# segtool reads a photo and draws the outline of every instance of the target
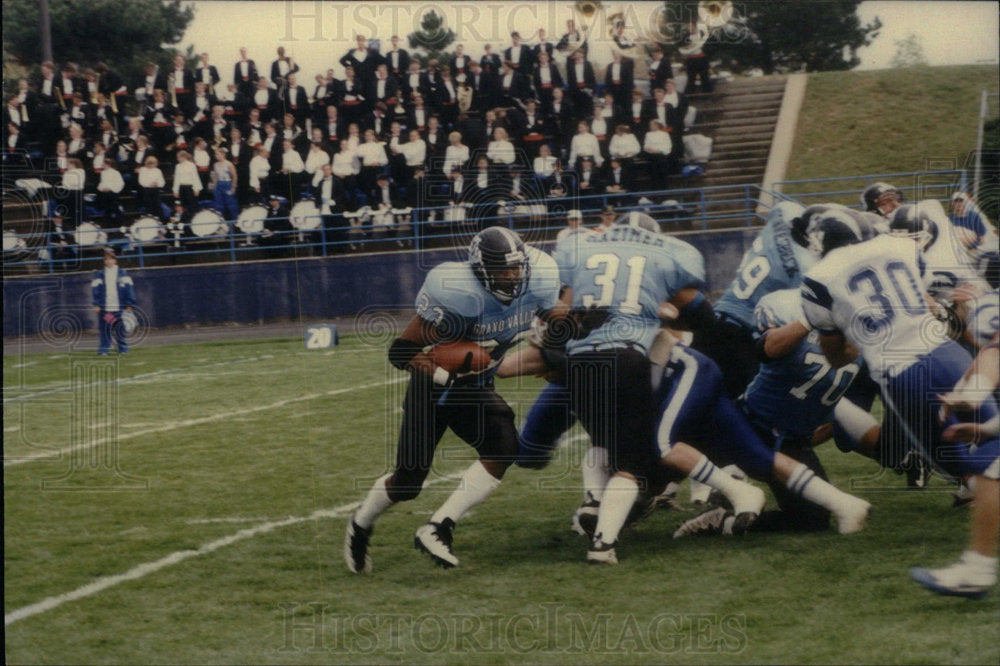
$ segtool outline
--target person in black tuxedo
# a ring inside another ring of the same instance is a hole
[[[251,107],[258,109],[261,121],[266,123],[280,116],[281,112],[281,107],[277,92],[268,86],[268,80],[260,76],[257,81],[257,85],[256,89],[250,97]]]
[[[366,36],[358,34],[356,38],[356,47],[348,51],[339,61],[342,66],[353,68],[356,76],[362,86],[366,86],[374,77],[375,69],[381,58],[376,50],[368,48]]]
[[[615,105],[620,108],[624,108],[628,103],[634,84],[634,62],[629,58],[624,58],[619,50],[613,50],[612,55],[613,61],[607,65],[605,72],[605,93],[613,94]]]
[[[467,85],[469,85],[473,92],[471,111],[483,112],[487,109],[492,108],[496,106],[494,98],[495,86],[493,82],[494,76],[486,72],[478,62],[472,61],[469,67],[469,73],[466,80]]]
[[[499,75],[502,64],[502,58],[497,54],[493,53],[491,44],[486,44],[484,47],[485,54],[480,58],[480,66],[485,74]]]
[[[405,207],[405,202],[397,185],[385,173],[381,173],[377,176],[375,185],[367,194],[368,206],[373,210],[372,225],[382,226],[389,236],[394,237],[398,235],[398,230],[395,218],[391,211]],[[377,232],[384,229],[372,229]]]
[[[409,70],[410,57],[407,51],[399,46],[400,39],[398,35],[393,35],[390,40],[391,42],[391,49],[384,54],[383,59],[387,66],[389,73],[400,83]]]
[[[574,20],[570,19],[566,21],[567,31],[556,45],[557,50],[567,55],[568,60],[571,59],[573,53],[578,50],[587,56],[589,47],[586,38],[581,31],[577,28]]]
[[[454,54],[449,60],[449,69],[454,79],[460,73],[468,74],[470,71],[470,66],[472,61],[464,52],[464,44],[458,44],[455,48]]]
[[[532,47],[533,56],[533,60],[536,65],[538,64],[540,54],[545,53],[551,62],[554,51],[555,45],[547,40],[546,36],[546,32],[544,28],[539,28],[537,32],[538,40]]]
[[[511,39],[512,45],[504,50],[503,57],[505,63],[510,63],[513,69],[525,76],[530,75],[534,66],[533,57],[533,53],[531,48],[521,43],[521,38],[519,33],[515,31],[511,33]]]
[[[529,86],[524,76],[514,69],[513,64],[508,61],[503,63],[501,73],[496,81],[493,95],[498,106],[521,107],[522,101],[531,97]]]
[[[528,158],[533,159],[537,156],[541,145],[553,139],[553,129],[549,121],[536,100],[530,99],[525,102],[525,108],[523,113],[512,114],[513,121],[512,133],[519,141]]]
[[[194,94],[194,74],[187,68],[184,54],[177,53],[173,59],[173,67],[167,74],[167,92],[171,104],[181,109],[189,108]]]
[[[673,78],[672,66],[670,60],[665,54],[662,48],[658,46],[653,48],[651,55],[652,60],[648,67],[648,73],[650,81],[650,90],[657,88],[664,88],[666,81]]]
[[[311,109],[305,88],[297,84],[297,78],[295,74],[289,74],[286,79],[286,85],[283,91],[282,101],[284,111],[293,115],[296,124],[301,127],[305,126],[306,119],[310,116]]]
[[[217,68],[209,63],[209,55],[206,51],[199,55],[199,63],[195,70],[194,77],[195,81],[205,83],[208,87],[210,91],[214,94],[215,88],[220,82],[220,77]]]
[[[480,229],[497,224],[498,207],[497,202],[507,196],[509,189],[509,177],[506,170],[491,164],[488,158],[484,154],[475,159],[475,166],[465,175],[466,186],[463,190],[462,201],[473,204],[471,211],[472,218]]]
[[[551,60],[548,52],[542,51],[538,55],[538,62],[533,71],[533,83],[537,98],[540,102],[543,108],[550,108],[552,99],[552,91],[556,88],[564,88],[565,86],[562,76],[557,67]]]
[[[569,93],[578,119],[587,118],[593,115],[593,94],[596,87],[596,79],[592,65],[586,60],[583,52],[578,50],[573,54],[571,62],[567,63],[567,82]]]
[[[635,191],[635,180],[632,168],[621,160],[617,158],[611,158],[608,162],[603,179],[605,186],[605,192],[609,194],[620,194]]]
[[[689,106],[688,100],[685,95],[676,90],[676,85],[673,79],[669,79],[665,84],[664,99],[669,108],[667,130],[670,134],[673,144],[672,157],[678,165],[683,161],[684,148],[683,143],[683,137],[685,129],[685,119]]]
[[[458,92],[456,83],[452,78],[448,68],[444,68],[440,73],[440,80],[433,90],[433,106],[437,111],[445,127],[452,127],[457,119],[458,111]]]
[[[233,81],[241,93],[248,98],[253,96],[259,76],[254,60],[248,58],[246,46],[239,48],[240,58],[234,65]]]
[[[299,66],[290,56],[286,56],[284,47],[280,45],[277,49],[277,59],[272,62],[270,70],[270,80],[276,88],[279,94],[283,91],[286,85],[288,75],[293,74],[299,71]]]
[[[382,104],[388,107],[395,106],[399,92],[398,83],[395,77],[389,75],[387,64],[383,62],[376,65],[374,77],[370,84],[367,99],[370,105],[375,105]]]
[[[326,242],[332,245],[332,253],[345,253],[348,249],[348,225],[342,214],[347,202],[347,197],[344,191],[342,181],[332,174],[332,165],[327,163],[317,172],[311,183],[316,205],[320,212]]]
[[[575,120],[577,113],[572,102],[564,96],[564,92],[561,88],[553,89],[553,99],[547,114],[552,129],[553,141],[557,147],[556,152],[567,151],[570,140],[576,129]]]
[[[577,172],[577,186],[580,197],[587,197],[604,193],[604,184],[602,175],[599,169],[595,166],[592,158],[586,156],[580,159],[580,166]],[[586,199],[581,201],[580,206],[585,209],[595,209],[599,207],[601,203],[599,199]]]

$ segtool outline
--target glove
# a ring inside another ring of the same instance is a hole
[[[121,319],[126,334],[131,334],[136,328],[138,323],[133,311],[127,310],[122,315]]]
[[[103,321],[110,325],[114,324],[117,320],[113,313],[108,312],[103,315]]]
[[[570,311],[569,316],[572,320],[574,324],[573,339],[581,339],[589,335],[589,333],[603,325],[611,315],[611,309],[607,306],[595,306],[593,305],[588,308],[576,308]]]

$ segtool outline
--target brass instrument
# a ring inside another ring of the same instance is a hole
[[[583,19],[590,21],[598,12],[603,11],[602,0],[576,0],[574,7],[575,11],[580,14]],[[566,52],[569,57],[584,44],[589,38],[593,26],[583,22],[576,28],[581,37],[578,41],[569,43]]]
[[[707,27],[711,31],[723,27],[734,18],[734,9],[731,2],[727,0],[702,0],[698,5],[698,12],[699,18]]]

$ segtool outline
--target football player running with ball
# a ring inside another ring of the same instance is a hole
[[[431,466],[436,446],[447,428],[476,449],[480,457],[464,473],[458,487],[415,535],[415,546],[443,568],[455,567],[459,561],[452,551],[452,532],[457,522],[473,507],[485,500],[499,485],[507,468],[515,461],[519,449],[513,410],[495,391],[493,377],[497,365],[522,331],[528,330],[534,316],[548,318],[558,303],[560,284],[556,262],[546,254],[525,245],[516,233],[502,227],[490,227],[477,234],[471,243],[468,262],[444,262],[430,271],[416,299],[416,314],[388,350],[389,360],[396,368],[410,372],[394,471],[378,479],[347,525],[344,554],[348,568],[355,573],[371,571],[369,544],[376,518],[395,503],[417,498]],[[433,353],[424,349],[448,341],[474,341],[488,348],[492,361],[484,367],[473,367],[473,353],[450,372],[434,362]]]

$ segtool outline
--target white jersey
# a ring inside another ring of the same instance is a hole
[[[912,239],[883,235],[869,241],[834,250],[804,275],[801,289],[804,313],[810,324],[822,333],[840,333],[859,350],[876,380],[882,384],[890,374],[897,374],[948,340],[946,327],[930,313],[921,280],[924,270],[923,261],[916,242]]]
[[[950,304],[954,289],[961,283],[975,283],[985,287],[985,283],[979,276],[953,224],[939,201],[930,199],[921,201],[917,205],[921,212],[927,213],[937,226],[937,234],[923,250],[923,256],[926,266],[924,277],[924,283],[931,296],[940,302]]]
[[[1000,330],[1000,290],[994,289],[969,302],[967,308],[966,327],[977,348],[982,347],[991,342]]]

